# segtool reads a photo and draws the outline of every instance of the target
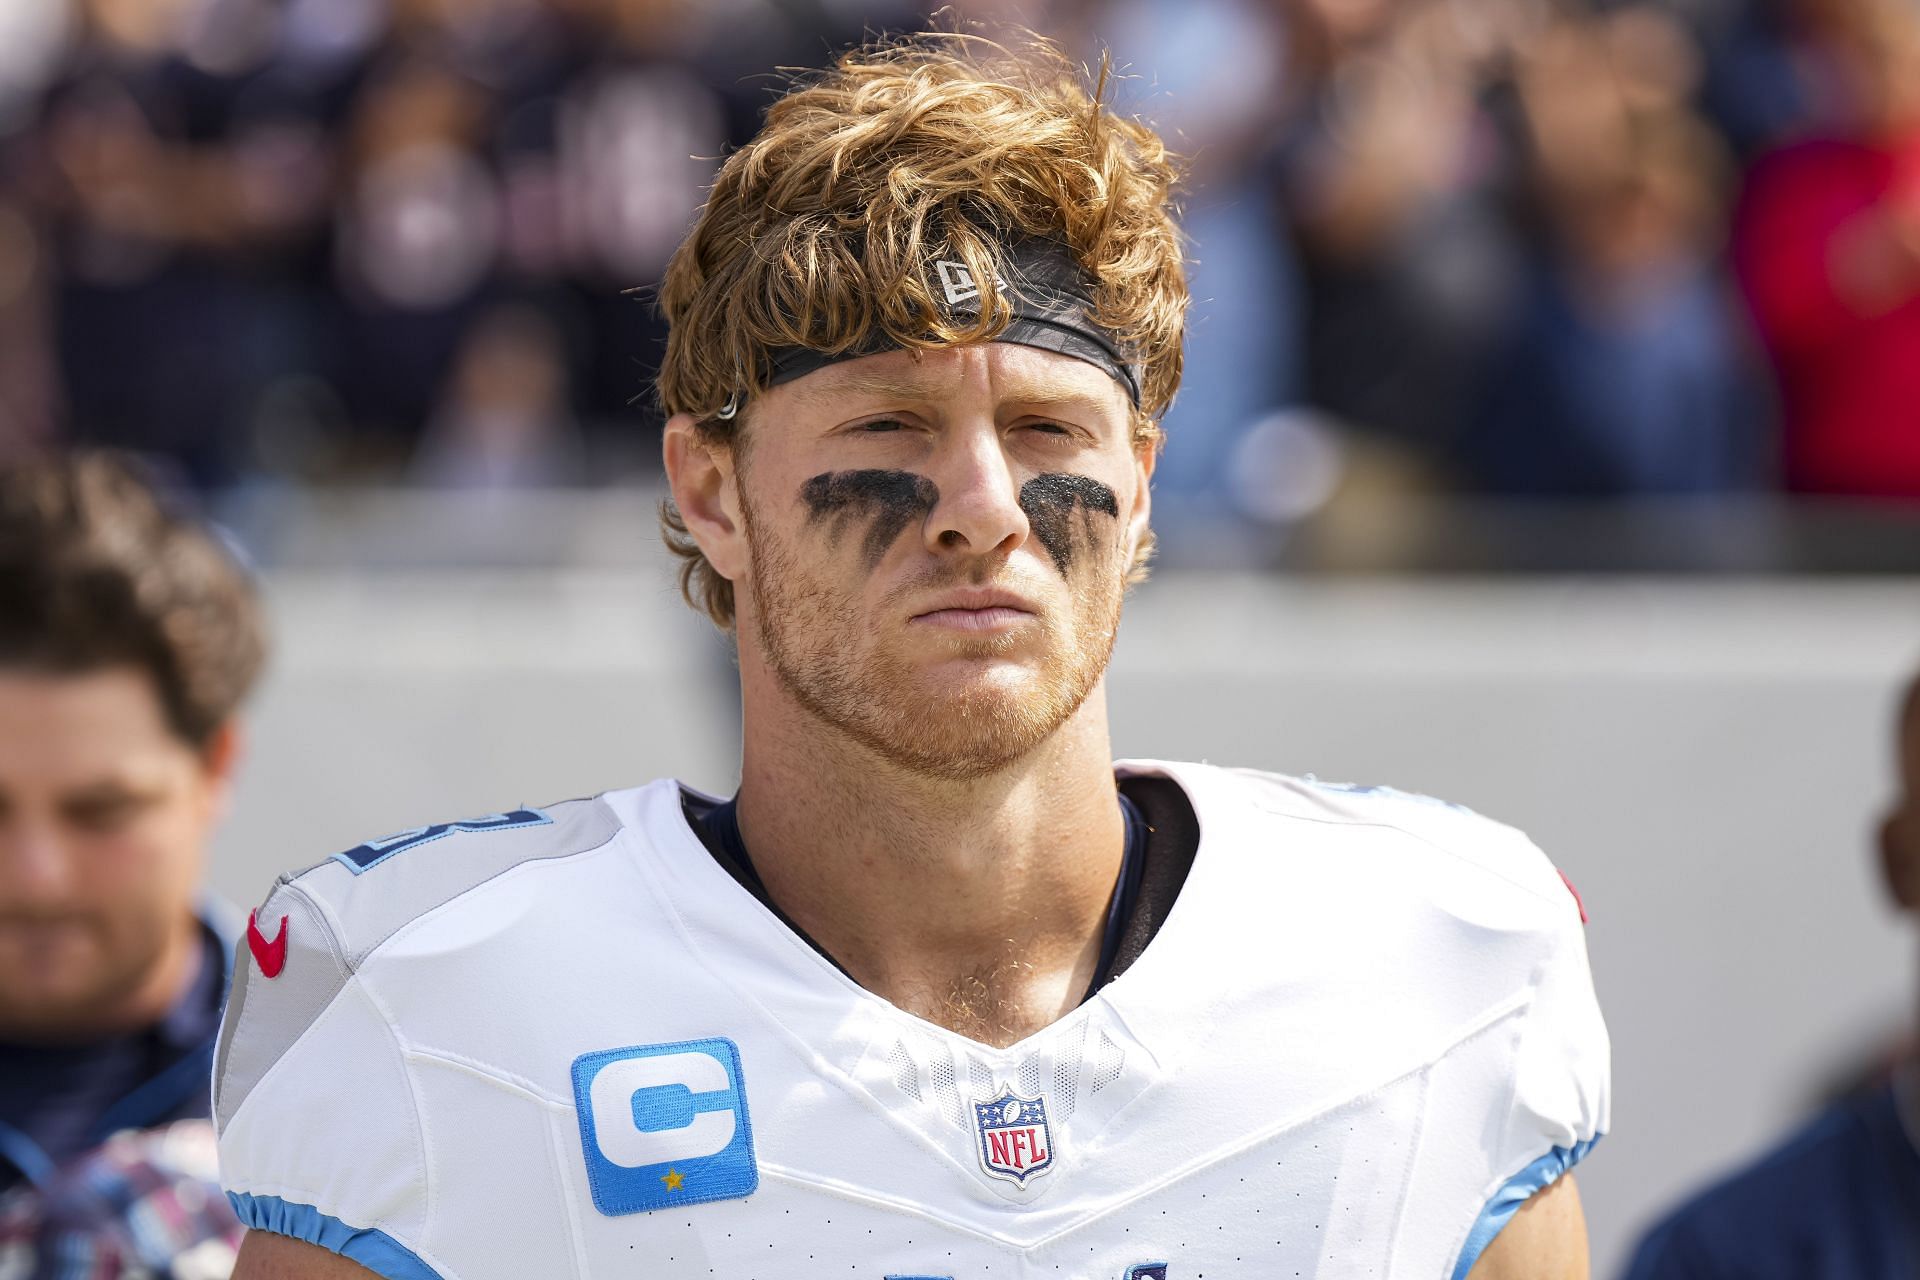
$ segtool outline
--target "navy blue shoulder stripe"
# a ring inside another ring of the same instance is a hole
[[[388,859],[456,832],[496,832],[551,824],[553,820],[546,812],[536,809],[518,809],[512,811],[410,829],[367,842],[335,855],[334,860],[340,862],[357,875]]]

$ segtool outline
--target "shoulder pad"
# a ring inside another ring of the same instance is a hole
[[[1557,909],[1579,910],[1567,884],[1544,853],[1519,829],[1442,799],[1379,785],[1327,782],[1309,775],[1301,777],[1238,769],[1231,772],[1252,785],[1260,806],[1281,816],[1320,821],[1389,827],[1427,844],[1467,866],[1507,882],[1552,904]]]
[[[369,955],[409,923],[523,863],[573,856],[602,847],[618,833],[622,824],[605,802],[589,799],[418,828],[366,842],[303,871],[282,876],[252,919],[236,951],[233,984],[219,1041],[214,1074],[215,1114],[222,1130],[247,1094],[330,1004]]]
[[[601,847],[618,832],[621,824],[610,808],[597,799],[569,801],[543,809],[528,808],[411,829],[360,844],[282,881],[314,901],[334,922],[343,959],[350,969],[406,924],[522,863],[566,857]]]

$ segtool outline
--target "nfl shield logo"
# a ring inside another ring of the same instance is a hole
[[[1053,1163],[1053,1147],[1044,1101],[1039,1098],[1018,1097],[1008,1087],[993,1101],[973,1104],[978,1132],[981,1165],[987,1174],[1024,1187],[1029,1179],[1047,1171]]]

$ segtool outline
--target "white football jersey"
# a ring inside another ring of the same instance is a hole
[[[1133,762],[1120,770],[1172,777],[1194,805],[1201,840],[1185,885],[1152,943],[1116,980],[1056,1024],[1007,1049],[985,1046],[904,1012],[856,985],[729,876],[687,825],[676,782],[422,829],[363,845],[278,883],[249,930],[218,1051],[214,1087],[223,1179],[244,1222],[329,1247],[394,1280],[614,1279],[1103,1280],[1452,1279],[1463,1275],[1519,1203],[1579,1159],[1608,1125],[1608,1044],[1590,978],[1578,904],[1547,859],[1515,830],[1424,798],[1206,766]]]

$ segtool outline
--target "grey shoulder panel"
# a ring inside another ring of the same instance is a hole
[[[351,976],[328,921],[313,901],[291,884],[279,882],[249,924],[247,936],[238,943],[231,987],[216,1048],[213,1088],[216,1127],[222,1133],[243,1100],[287,1050],[330,1004]]]
[[[620,820],[597,798],[419,828],[358,846],[302,873],[291,882],[320,902],[338,924],[340,943],[349,968],[357,968],[364,958],[405,925],[523,863],[568,857],[602,847],[620,830]]]
[[[238,948],[232,985],[216,1051],[214,1085],[215,1123],[223,1130],[254,1087],[330,1004],[370,954],[406,925],[521,864],[569,857],[602,847],[620,831],[621,821],[603,801],[588,799],[411,830],[365,844],[277,882]]]

